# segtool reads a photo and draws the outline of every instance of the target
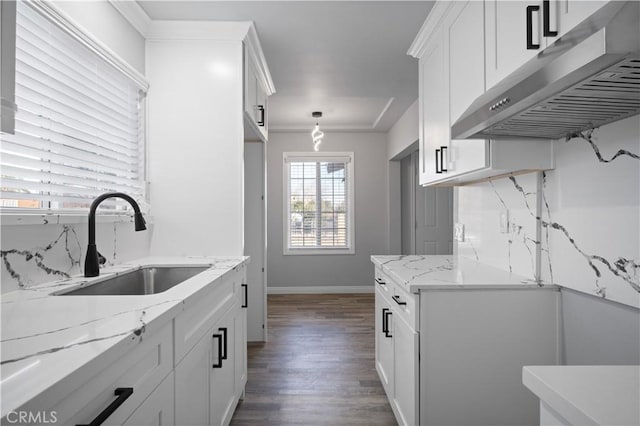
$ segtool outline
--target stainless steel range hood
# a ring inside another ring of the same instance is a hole
[[[612,1],[558,40],[497,85],[480,96],[451,127],[451,139],[469,139],[519,136],[550,139],[563,138],[576,132],[596,127],[625,118],[640,112],[640,2],[632,0],[627,2]]]

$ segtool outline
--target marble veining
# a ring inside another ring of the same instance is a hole
[[[605,163],[609,163],[622,156],[627,156],[633,159],[640,160],[640,156],[625,149],[620,149],[609,159],[605,159],[602,155],[599,148],[594,139],[594,131],[597,129],[591,129],[589,130],[575,133],[566,138],[566,143],[576,139],[581,139],[589,143],[595,154],[599,162]]]
[[[381,255],[371,257],[373,263],[397,282],[405,286],[408,291],[413,292],[424,290],[495,288],[531,288],[545,287],[549,285],[537,281],[477,262],[467,258],[450,255],[407,255],[385,256]]]
[[[514,176],[508,178],[513,184],[517,191],[521,193],[525,200],[525,204],[530,214],[547,232],[550,229],[559,231],[575,249],[586,261],[595,274],[596,278],[595,284],[596,288],[595,293],[601,297],[606,298],[606,287],[600,286],[598,280],[603,276],[596,263],[598,263],[605,267],[614,275],[622,279],[630,285],[635,291],[640,292],[640,286],[638,283],[638,272],[640,269],[640,263],[620,257],[613,261],[606,258],[600,255],[587,253],[582,249],[571,235],[565,226],[550,220],[544,220],[540,215],[536,214],[529,204],[526,198],[531,193],[527,193],[518,183]],[[546,209],[549,215],[549,205],[545,198]],[[551,262],[549,256],[549,269],[551,270]]]
[[[39,247],[29,250],[10,249],[0,251],[4,266],[9,273],[11,277],[17,281],[20,287],[25,287],[26,283],[25,279],[14,267],[11,262],[11,258],[16,257],[21,257],[27,262],[33,262],[39,270],[43,271],[48,275],[55,277],[69,278],[71,270],[75,267],[80,265],[82,251],[78,236],[73,228],[67,225],[63,225],[63,229],[56,239],[43,247]],[[70,261],[70,267],[66,270],[57,269],[46,264],[45,255],[59,244],[64,244],[64,249]],[[79,253],[77,257],[73,255],[70,248],[69,241],[70,233],[78,247]]]
[[[523,225],[517,222],[514,218],[509,217],[509,232],[510,236],[507,241],[508,246],[507,251],[508,267],[510,272],[513,272],[512,261],[512,247],[516,238],[520,241],[528,253],[532,276],[534,280],[540,280],[539,274],[536,268],[535,253],[536,248],[540,245],[540,241],[529,236]],[[531,208],[527,196],[537,196],[537,191],[525,191],[523,187],[517,183],[514,177],[509,178],[515,186],[517,191],[521,192],[524,196],[524,203],[527,209],[531,212]],[[493,181],[489,181],[493,191],[501,205],[506,210],[511,210],[497,189]],[[533,245],[533,248],[529,245]]]

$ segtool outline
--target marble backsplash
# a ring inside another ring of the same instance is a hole
[[[640,117],[636,116],[569,139],[554,142],[556,168],[547,172],[522,175],[457,188],[457,222],[465,224],[466,241],[457,243],[457,253],[512,272],[553,283],[631,306],[640,307],[640,156]],[[508,210],[508,230],[500,224]]]
[[[45,223],[40,224],[2,225],[0,257],[2,261],[1,292],[3,293],[80,274],[83,268],[88,238],[87,223],[69,224]],[[149,252],[150,231],[134,232],[133,224],[128,219],[124,222],[104,223],[96,223],[96,240],[99,252],[106,258],[109,265],[147,256]]]

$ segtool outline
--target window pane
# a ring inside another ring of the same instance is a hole
[[[294,161],[288,164],[290,178],[288,195],[290,216],[289,221],[289,231],[290,239],[287,244],[292,248],[349,248],[348,236],[349,226],[347,219],[348,209],[347,201],[349,194],[347,194],[346,169],[350,163],[338,162],[314,162],[308,161],[298,162]]]

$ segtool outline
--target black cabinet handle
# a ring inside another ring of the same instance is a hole
[[[396,295],[395,295],[391,298],[399,305],[406,305],[407,303],[400,300],[400,297]]]
[[[526,15],[527,37],[527,50],[536,50],[540,48],[540,44],[534,44],[533,41],[533,15],[532,17],[534,11],[539,11],[540,7],[537,5],[529,5],[526,9]]]
[[[244,289],[244,301],[242,305],[240,306],[243,308],[247,308],[248,306],[248,285],[246,284],[241,284],[241,285]]]
[[[87,425],[75,425],[78,426],[96,426],[100,425],[121,405],[133,394],[133,388],[115,388],[114,395],[118,397],[96,417],[92,422]]]
[[[387,309],[387,312],[384,313],[384,321],[383,321],[386,326],[386,329],[384,330],[385,334],[385,337],[390,338],[392,337],[392,334],[390,333],[389,326],[389,316],[392,316],[392,312],[391,311]]]
[[[386,282],[379,278],[377,278],[375,279],[376,283],[378,283],[380,285],[386,285]]]
[[[228,351],[227,353],[228,346],[227,329],[226,327],[222,327],[218,329],[223,333],[223,344],[224,348],[222,352],[222,356],[221,359],[225,361],[228,357]]]
[[[444,155],[445,151],[448,147],[446,146],[441,146],[440,149],[440,162],[441,172],[446,172],[448,171],[445,167]]]
[[[263,105],[258,105],[257,108],[260,113],[260,118],[257,123],[258,125],[259,126],[264,127],[265,123],[265,109]]]
[[[435,152],[435,172],[438,174],[442,173],[442,170],[440,170],[438,162],[438,158],[440,157],[440,149],[436,149]]]
[[[387,318],[386,313],[390,310],[387,308],[383,308],[382,311],[382,332],[386,334],[385,335],[388,333],[388,329]]]
[[[543,0],[543,34],[546,38],[546,36],[557,36],[559,32],[550,30],[550,0]]]
[[[213,339],[217,339],[218,341],[218,360],[216,363],[212,365],[212,368],[221,368],[222,366],[223,354],[223,346],[222,335],[220,334],[213,334]]]

